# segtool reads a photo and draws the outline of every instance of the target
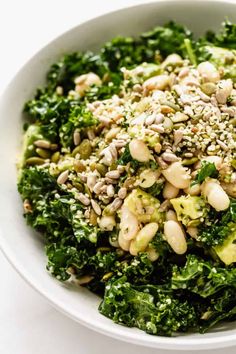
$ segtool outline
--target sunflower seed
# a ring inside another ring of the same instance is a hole
[[[93,130],[89,129],[87,132],[87,133],[89,140],[94,140],[95,138],[95,134]]]
[[[99,205],[96,201],[92,200],[91,199],[91,204],[93,209],[97,215],[101,215],[101,209]]]
[[[90,199],[88,197],[81,193],[80,193],[76,196],[76,200],[77,198],[83,205],[88,206],[90,203]]]
[[[110,204],[109,209],[111,213],[113,213],[117,211],[121,206],[123,202],[120,198],[117,198]]]
[[[108,196],[109,197],[113,197],[115,193],[115,191],[113,185],[111,185],[111,184],[107,186],[107,191],[106,192]]]
[[[163,126],[164,125],[158,124],[152,124],[151,126],[150,124],[150,129],[154,131],[162,134],[162,132],[163,134],[165,130]]]
[[[122,187],[118,192],[118,197],[121,199],[125,199],[125,198],[127,194],[127,189],[124,187]]]
[[[112,179],[118,179],[120,176],[120,174],[118,170],[114,170],[107,172],[105,176]]]
[[[179,159],[175,154],[168,152],[164,152],[161,156],[164,161],[170,162],[174,162],[179,160]]]
[[[77,146],[79,145],[81,140],[80,133],[78,129],[75,129],[73,136],[74,145]]]
[[[34,140],[34,145],[37,147],[45,149],[50,149],[51,145],[51,143],[49,141],[45,140],[36,140],[35,142]]]
[[[69,171],[67,170],[65,171],[64,171],[58,176],[57,181],[58,184],[63,184],[67,181],[69,173]]]
[[[93,188],[93,192],[96,194],[99,194],[101,191],[101,187],[103,187],[104,183],[103,181],[100,181],[96,183]]]

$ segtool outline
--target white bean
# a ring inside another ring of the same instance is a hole
[[[75,91],[81,96],[83,96],[88,89],[93,85],[100,86],[102,82],[98,75],[94,74],[96,73],[89,72],[91,73],[84,74],[76,78],[75,81],[76,86]]]
[[[177,219],[177,215],[176,215],[175,211],[170,209],[170,211],[169,209],[166,213],[166,220],[169,221],[169,220],[178,221]]]
[[[166,199],[170,199],[174,198],[178,195],[179,191],[179,188],[177,188],[173,185],[167,181],[165,184],[164,189],[163,187],[163,191],[162,193],[164,198]]]
[[[158,224],[153,222],[153,223],[146,224],[138,233],[135,239],[131,241],[129,250],[131,254],[135,256],[136,255],[140,252],[145,251],[145,250],[148,245],[148,244],[153,238],[158,230]]]
[[[169,220],[164,223],[164,235],[167,241],[176,254],[184,254],[187,250],[187,245],[185,237],[185,234],[180,224],[177,222],[173,220]]]
[[[217,180],[213,179],[209,179],[203,183],[202,186],[202,192],[207,201],[212,207],[218,211],[220,211],[224,210],[228,208],[230,204],[230,200],[227,194],[218,182]]]
[[[132,241],[124,239],[122,231],[119,232],[118,240],[119,246],[125,251],[129,251],[130,246],[130,242]]]
[[[148,188],[152,186],[157,180],[160,175],[159,171],[154,171],[150,169],[146,170],[144,170],[140,175],[140,182],[141,180],[140,186],[143,188]]]
[[[178,161],[171,164],[169,167],[162,171],[162,173],[168,182],[170,183],[177,188],[182,189],[186,188],[189,186],[190,180],[190,176],[187,169],[186,168],[182,166],[181,162]]]
[[[179,55],[174,53],[175,54],[168,55],[166,58],[161,64],[162,67],[165,67],[169,65],[175,65],[175,66],[180,64],[184,61],[183,60]]]
[[[193,186],[189,185],[189,187],[185,188],[184,191],[185,193],[190,195],[192,196],[196,196],[200,194],[201,193],[201,189],[200,185],[196,183],[197,184],[191,185]]]
[[[132,158],[140,162],[147,162],[150,160],[151,156],[150,152],[147,146],[142,140],[134,139],[129,143],[129,148]]]
[[[220,80],[220,76],[219,73],[216,68],[213,64],[207,61],[205,62],[203,62],[198,65],[197,69],[200,75],[201,75],[205,82],[212,82],[214,83]]]
[[[103,215],[98,223],[102,231],[112,231],[116,224],[116,222],[114,216],[108,216],[104,215],[104,217]]]
[[[216,89],[216,98],[219,104],[225,104],[227,101],[227,99],[230,95],[232,91],[233,87],[232,80],[230,79],[226,79],[228,80],[223,80],[219,81],[219,82]]]
[[[124,240],[130,240],[136,237],[137,234],[139,230],[139,225],[138,220],[134,214],[124,205],[123,204],[121,211],[121,221],[120,226]]]
[[[161,75],[160,75],[152,77],[148,79],[143,83],[143,87],[148,90],[150,91],[153,90],[164,90],[169,84],[170,80],[168,75],[163,75],[165,74]]]

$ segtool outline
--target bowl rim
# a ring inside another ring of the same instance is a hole
[[[114,328],[109,326],[109,324],[98,323],[94,324],[90,321],[75,315],[67,308],[63,302],[57,299],[38,283],[27,268],[18,261],[7,242],[7,239],[3,237],[0,223],[0,250],[19,275],[35,290],[42,296],[55,308],[70,318],[90,329],[102,334],[125,342],[148,347],[173,350],[196,350],[222,348],[231,347],[236,344],[236,330],[229,330],[222,336],[218,337],[214,336],[209,338],[209,337],[202,336],[200,341],[199,337],[187,339],[187,336],[171,337],[153,336],[149,335],[145,338],[139,338],[136,330],[133,333],[120,330],[121,326],[117,324]],[[100,15],[81,22],[62,32],[37,50],[15,73],[5,88],[1,93],[0,98],[0,113],[4,105],[5,97],[11,89],[18,77],[36,57],[48,47],[52,46],[56,41],[60,41],[65,36],[82,26],[107,17],[117,13],[125,11],[127,9],[131,10],[140,7],[145,7],[157,3],[165,2],[174,3],[191,3],[191,0],[154,0],[138,4],[125,6],[112,11],[107,11]],[[198,3],[211,3],[232,4],[236,6],[235,0],[198,0]]]

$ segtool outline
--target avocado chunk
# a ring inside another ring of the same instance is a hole
[[[205,46],[204,49],[210,56],[209,61],[216,65],[218,67],[224,66],[224,78],[231,78],[234,82],[236,79],[236,66],[235,68],[236,60],[236,50],[219,47],[209,46]]]
[[[197,226],[200,222],[200,218],[202,218],[206,216],[207,210],[206,204],[203,198],[199,196],[180,196],[182,197],[171,199],[170,201],[174,208],[176,212],[178,221],[180,221],[186,226]]]
[[[236,224],[233,224],[233,226],[231,226],[232,234],[229,236],[227,238],[222,245],[218,245],[214,247],[214,249],[216,253],[221,260],[223,262],[227,265],[229,265],[236,262]]]
[[[19,168],[22,168],[27,158],[34,156],[35,156],[35,149],[34,144],[33,146],[34,141],[38,140],[43,139],[43,135],[40,132],[40,127],[32,124],[32,125],[29,126],[24,135],[23,140],[23,144],[21,160],[19,162]]]
[[[126,72],[126,76],[127,74],[129,78],[135,79],[141,82],[153,76],[160,74],[162,71],[162,70],[159,65],[152,63],[147,63],[145,62],[141,64]]]
[[[139,189],[134,189],[126,198],[124,202],[124,204],[137,218],[139,222],[144,223],[156,222],[159,223],[163,221],[163,216],[164,214],[159,211],[160,203],[158,199],[145,192],[138,188]]]
[[[133,138],[140,139],[144,141],[149,147],[154,148],[160,141],[160,137],[158,133],[157,133],[153,135],[149,134],[151,135],[146,134],[146,135],[143,134],[143,130],[142,125],[138,125],[137,123],[137,125],[129,127],[128,130],[129,135]]]

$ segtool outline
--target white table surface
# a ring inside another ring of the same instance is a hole
[[[1,279],[0,294],[0,354],[108,354],[152,354],[156,353],[163,354],[169,354],[173,352],[150,349],[124,343],[96,333],[76,323],[58,312],[48,304],[46,300],[39,295],[25,283],[0,253],[0,275]],[[31,0],[0,0],[0,41],[1,45],[0,66],[0,93],[17,71],[30,56],[49,41],[59,34],[80,22],[117,8],[143,2],[146,0],[46,0],[35,1]],[[236,352],[236,348],[220,350],[208,351],[206,353],[225,354],[232,354]],[[191,354],[198,352],[187,352]]]

